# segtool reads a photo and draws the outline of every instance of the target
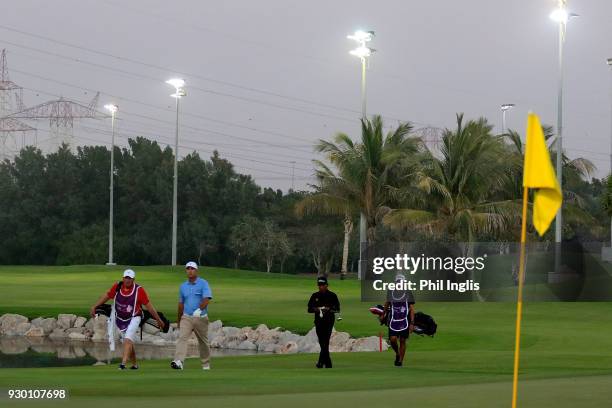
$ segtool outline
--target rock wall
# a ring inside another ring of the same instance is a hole
[[[304,336],[277,328],[269,328],[263,323],[255,328],[247,327],[224,327],[220,319],[210,323],[208,337],[211,348],[246,350],[283,354],[302,353],[318,353],[320,349],[314,327]],[[66,340],[103,342],[107,341],[107,316],[99,316],[89,319],[71,314],[61,314],[56,318],[37,318],[30,321],[27,317],[15,314],[5,314],[0,317],[0,335],[11,336],[46,337],[55,340],[68,339]],[[353,339],[347,332],[339,332],[334,329],[330,343],[331,352],[378,351],[380,346],[378,336]],[[145,324],[142,331],[142,339],[139,343],[162,346],[175,345],[178,335],[178,330],[174,322],[167,333],[163,333],[153,326]],[[189,340],[190,345],[198,345],[194,333]],[[382,344],[383,350],[387,350],[388,344],[383,340]]]

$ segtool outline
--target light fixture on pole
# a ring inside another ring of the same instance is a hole
[[[508,103],[506,104],[502,104],[500,107],[502,114],[502,134],[505,134],[506,130],[506,112],[512,109],[512,108],[516,105],[512,103]]]
[[[366,31],[358,30],[353,34],[346,37],[358,43],[358,47],[348,52],[352,55],[360,58],[362,71],[361,80],[362,119],[366,120],[366,71],[368,58],[370,57],[375,50],[367,46],[367,43],[371,41],[375,35],[375,31]]]
[[[178,78],[174,78],[165,82],[175,88],[175,93],[170,95],[176,99],[176,118],[175,139],[174,160],[173,183],[173,208],[172,231],[172,264],[173,266],[177,264],[177,199],[178,177],[178,166],[177,164],[178,158],[179,118],[179,102],[182,97],[186,96],[185,88],[185,80]]]
[[[557,137],[555,142],[556,158],[556,171],[559,185],[562,189],[562,166],[563,144],[562,140],[563,128],[563,54],[567,28],[567,24],[570,19],[579,15],[567,11],[567,0],[558,0],[558,8],[550,14],[550,18],[554,21],[558,23],[558,69],[559,73],[558,84],[557,115]],[[557,213],[555,227],[555,241],[558,247],[562,240],[562,206]],[[560,260],[559,256],[555,256],[555,271],[559,273]],[[555,252],[560,254],[560,251]]]
[[[366,108],[366,73],[367,63],[370,57],[375,50],[366,45],[372,40],[375,35],[375,31],[367,31],[359,30],[354,33],[346,38],[356,41],[359,46],[348,53],[361,59],[361,90],[362,114],[361,119],[365,121],[367,117]],[[359,237],[360,241],[358,269],[358,280],[363,278],[362,254],[366,241],[366,232],[367,226],[365,217],[363,213],[360,213],[360,220]]]
[[[111,122],[112,132],[110,156],[110,175],[109,198],[109,226],[108,249],[108,261],[106,265],[112,266],[116,265],[113,259],[113,241],[114,219],[114,155],[115,133],[115,119],[118,106],[114,104],[107,104],[103,107],[111,113]]]
[[[612,177],[612,77],[611,75],[610,84],[610,133],[611,131],[610,138],[611,145],[610,148],[610,173],[609,177]],[[607,60],[607,64],[611,69],[611,73],[612,71],[612,58],[608,58]],[[611,219],[610,225],[611,239],[611,249],[612,247],[612,217]]]

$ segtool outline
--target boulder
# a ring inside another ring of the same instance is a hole
[[[254,351],[257,350],[257,345],[252,342],[248,340],[244,340],[236,346],[236,349],[241,350],[250,350]]]
[[[40,327],[31,327],[24,335],[28,337],[44,337],[45,335],[44,330]]]
[[[301,336],[298,335],[289,331],[284,331],[279,334],[278,339],[278,343],[281,344],[286,344],[290,342],[295,342],[297,345],[297,343],[301,337]]]
[[[55,319],[53,318],[48,318],[41,320],[38,327],[42,328],[46,336],[47,335],[49,334],[58,327]]]
[[[169,342],[160,337],[156,337],[155,340],[153,340],[152,344],[156,346],[165,346],[169,344]]]
[[[19,324],[26,323],[28,322],[28,318],[24,316],[16,314],[5,314],[1,317],[0,330],[0,334],[10,335],[14,335],[15,330]]]
[[[87,329],[93,332],[94,326],[94,320],[95,319],[91,318],[86,322],[85,326]]]
[[[299,352],[304,353],[316,353],[320,352],[320,347],[318,343],[318,339],[316,335],[316,329],[313,327],[305,336],[301,336],[297,343]]]
[[[276,353],[281,347],[281,346],[275,343],[269,343],[265,342],[263,343],[258,343],[257,346],[257,351],[262,352],[267,352]]]
[[[222,329],[222,322],[221,320],[217,320],[210,323],[209,324],[209,329],[208,327],[209,333],[212,331],[218,331]]]
[[[89,338],[89,337],[84,334],[85,333],[75,332],[70,332],[67,337],[71,340],[85,341],[90,339]]]
[[[212,348],[225,348],[225,337],[222,335],[217,336],[211,340],[209,338],[209,346]]]
[[[59,327],[63,329],[67,329],[73,327],[74,324],[76,320],[77,316],[73,314],[59,314],[57,319],[57,323]]]
[[[43,317],[39,317],[30,321],[33,327],[40,327],[40,323],[45,319]]]
[[[235,327],[223,327],[222,330],[223,335],[226,337],[234,337],[239,335],[240,331],[240,329]]]
[[[75,327],[64,330],[64,332],[68,335],[72,333],[76,333],[83,334],[86,330],[86,328],[84,327],[73,328]]]
[[[63,339],[67,337],[68,336],[67,333],[65,333],[63,329],[59,328],[56,328],[54,331],[49,334],[49,338],[52,339]]]
[[[353,352],[378,351],[379,351],[379,337],[375,336],[368,337],[356,339],[353,343],[350,351]],[[383,351],[387,350],[388,346],[384,340],[382,346]]]
[[[93,332],[92,341],[102,341],[107,340],[107,320],[106,316],[97,316],[91,320],[93,320]]]
[[[297,343],[299,352],[302,353],[319,353],[320,351],[320,347],[318,343],[318,341],[313,341],[313,340],[306,337],[302,337]]]
[[[22,336],[31,329],[32,325],[28,322],[23,322],[19,324],[18,324],[14,330],[14,335],[17,335]],[[6,333],[9,334],[10,336],[10,333]]]
[[[294,354],[298,352],[299,348],[296,342],[294,341],[290,341],[285,344],[279,347],[275,352],[279,354]]]
[[[351,351],[355,341],[356,341],[356,339],[350,338],[346,343],[341,346],[336,350],[329,350],[336,352],[349,352]],[[385,349],[385,344],[383,344],[383,349]]]
[[[84,326],[87,321],[88,320],[84,317],[80,316],[75,319],[75,320],[72,327],[77,328],[84,327]]]
[[[277,344],[282,333],[278,328],[274,328],[276,329],[269,330],[265,332],[262,332],[257,340],[257,344],[267,344],[265,343],[273,344]]]
[[[175,342],[178,338],[178,331],[168,331],[168,333],[163,333],[163,332],[159,334],[160,338],[161,338],[169,342]]]
[[[330,352],[343,352],[350,351],[352,344],[349,333],[344,332],[333,332],[330,341]],[[349,345],[350,342],[350,347]]]

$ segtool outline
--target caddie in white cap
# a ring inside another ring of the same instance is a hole
[[[210,370],[210,352],[208,338],[208,328],[209,322],[207,306],[212,298],[212,293],[207,281],[198,276],[198,266],[196,262],[190,261],[185,264],[187,279],[179,288],[178,314],[177,324],[179,329],[179,337],[176,344],[176,349],[175,358],[171,363],[171,367],[175,369],[183,369],[183,363],[187,354],[187,343],[192,333],[195,333],[197,339],[199,344],[199,351],[203,370]]]
[[[160,329],[164,329],[164,324],[153,305],[149,300],[148,296],[144,288],[134,282],[136,275],[132,269],[126,269],[123,273],[123,277],[122,281],[116,282],[107,293],[103,294],[99,299],[92,307],[90,313],[92,317],[95,317],[97,308],[112,298],[114,301],[109,322],[109,341],[111,350],[114,350],[114,331],[115,327],[119,330],[124,344],[122,362],[119,367],[120,370],[125,370],[128,359],[132,361],[131,369],[138,369],[134,347],[134,343],[136,340],[136,332],[140,324],[143,314],[142,307],[144,306],[158,323]]]

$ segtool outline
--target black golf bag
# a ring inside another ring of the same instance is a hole
[[[433,337],[437,330],[437,324],[431,316],[421,312],[417,312],[415,315],[414,329],[414,333],[421,335],[425,335]]]

